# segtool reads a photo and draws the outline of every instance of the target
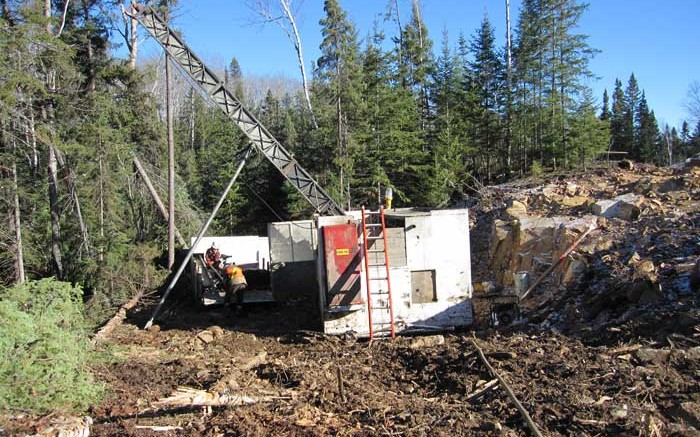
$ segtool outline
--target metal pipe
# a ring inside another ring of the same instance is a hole
[[[252,151],[252,147],[248,147],[243,157],[237,167],[234,175],[223,192],[209,217],[200,229],[194,242],[188,252],[185,258],[180,265],[159,302],[150,319],[143,328],[146,330],[150,329],[156,316],[157,316],[165,301],[183,272],[185,267],[188,263],[192,256],[195,248],[207,230],[216,214],[221,206],[239,175],[248,158]]]

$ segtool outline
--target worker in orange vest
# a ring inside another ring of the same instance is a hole
[[[247,282],[243,273],[243,269],[234,263],[226,267],[226,272],[230,285],[226,294],[226,305],[229,306],[233,303],[234,295],[236,299],[236,311],[239,312],[242,310],[243,296],[243,291],[247,286]]]

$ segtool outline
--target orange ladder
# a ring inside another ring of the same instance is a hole
[[[367,307],[369,326],[369,337],[370,341],[377,337],[388,337],[395,338],[395,327],[392,303],[389,261],[384,208],[380,207],[379,211],[368,211],[362,206],[362,222],[363,252],[367,293]]]

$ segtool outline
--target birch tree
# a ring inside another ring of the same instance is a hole
[[[262,18],[264,23],[273,23],[279,27],[287,37],[292,44],[296,53],[300,72],[305,100],[314,128],[318,128],[311,100],[309,83],[307,78],[306,67],[304,59],[302,42],[297,22],[298,7],[301,3],[295,6],[293,0],[250,0],[247,5]]]

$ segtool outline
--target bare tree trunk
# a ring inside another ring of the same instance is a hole
[[[396,12],[396,17],[398,41],[398,55],[399,63],[404,62],[402,61],[403,39],[403,30],[401,22],[399,3],[398,0],[390,0],[394,4],[392,9],[390,5],[390,10],[389,14],[391,15],[391,12],[394,8]]]
[[[166,94],[166,109],[168,162],[168,267],[171,269],[175,261],[175,235],[174,231],[175,225],[174,219],[175,217],[174,168],[175,163],[174,148],[173,112],[171,98],[171,78],[170,59],[167,52],[165,56]]]
[[[285,14],[285,15],[291,26],[292,30],[291,34],[287,33],[295,48],[297,55],[302,78],[303,85],[306,103],[309,110],[311,118],[314,128],[319,128],[314,114],[310,96],[309,86],[307,78],[301,40],[295,18],[290,6],[291,0],[279,0]]]
[[[27,118],[28,125],[25,125],[25,136],[27,143],[31,145],[31,149],[30,160],[29,164],[32,171],[32,175],[35,176],[37,175],[39,160],[39,156],[35,132],[35,124],[34,111],[29,107],[28,111],[29,115]]]
[[[58,201],[57,184],[57,167],[56,152],[52,145],[48,145],[48,162],[47,166],[48,180],[48,190],[50,207],[51,223],[51,249],[53,260],[53,267],[55,275],[60,279],[63,277],[63,269],[60,245],[61,240],[60,235],[60,214]]]
[[[303,55],[303,48],[300,35],[294,14],[292,10],[292,4],[293,0],[278,0],[281,11],[272,11],[270,0],[249,0],[248,5],[251,9],[255,10],[266,22],[273,22],[279,26],[293,45],[297,55],[302,81],[306,105],[309,111],[314,128],[319,128],[315,117],[310,96],[309,84],[307,79],[305,62]]]
[[[8,225],[9,235],[14,234],[14,269],[15,283],[22,284],[25,280],[25,275],[23,261],[23,254],[20,215],[21,215],[19,201],[17,168],[14,156],[16,152],[16,141],[12,138],[11,149],[13,156],[11,165],[9,169],[0,165],[0,172],[4,178],[6,174],[10,180],[10,189],[12,197],[12,202],[8,216]],[[10,145],[7,136],[5,135],[6,127],[4,123],[0,123],[0,151],[7,151]],[[1,187],[5,184],[0,184]],[[5,194],[5,189],[2,194]]]
[[[60,280],[63,276],[63,272],[62,257],[60,245],[61,240],[60,233],[60,215],[57,188],[57,163],[55,150],[51,144],[48,144],[47,174],[48,184],[48,191],[51,222],[51,249],[54,275]],[[54,116],[53,103],[49,100],[42,108],[42,116],[50,125]],[[44,15],[46,19],[46,32],[51,36],[51,0],[45,0],[44,7]],[[55,72],[49,71],[46,78],[48,90],[55,91]],[[51,138],[53,141],[53,127],[49,126]]]
[[[64,28],[68,9],[70,1],[66,0],[64,4],[64,7],[61,18],[61,23],[58,31],[56,35],[56,37],[60,37]]]
[[[136,69],[138,49],[138,24],[135,14],[130,17],[130,33],[129,56],[129,66],[132,70]],[[132,7],[137,4],[135,0],[131,0]]]
[[[10,227],[14,229],[15,237],[15,279],[18,284],[21,284],[25,282],[25,275],[23,257],[23,252],[21,228],[19,198],[16,163],[13,162],[12,167],[13,210],[12,215],[12,222]]]
[[[159,196],[148,175],[141,164],[139,159],[134,155],[133,160],[134,164],[139,174],[144,182],[156,205],[161,214],[166,221],[169,221],[168,216],[168,212],[162,202]],[[179,243],[183,246],[187,246],[182,236],[175,226],[175,235]]]
[[[75,181],[75,177],[73,171],[68,167],[60,150],[56,149],[56,158],[69,192],[73,205],[73,211],[78,221],[81,233],[82,244],[88,254],[91,252],[91,247],[89,241],[89,235],[87,227],[82,215],[79,198],[78,197]]]
[[[46,32],[51,35],[52,34],[51,17],[51,0],[45,0],[44,5],[44,16],[46,20],[45,27]]]

